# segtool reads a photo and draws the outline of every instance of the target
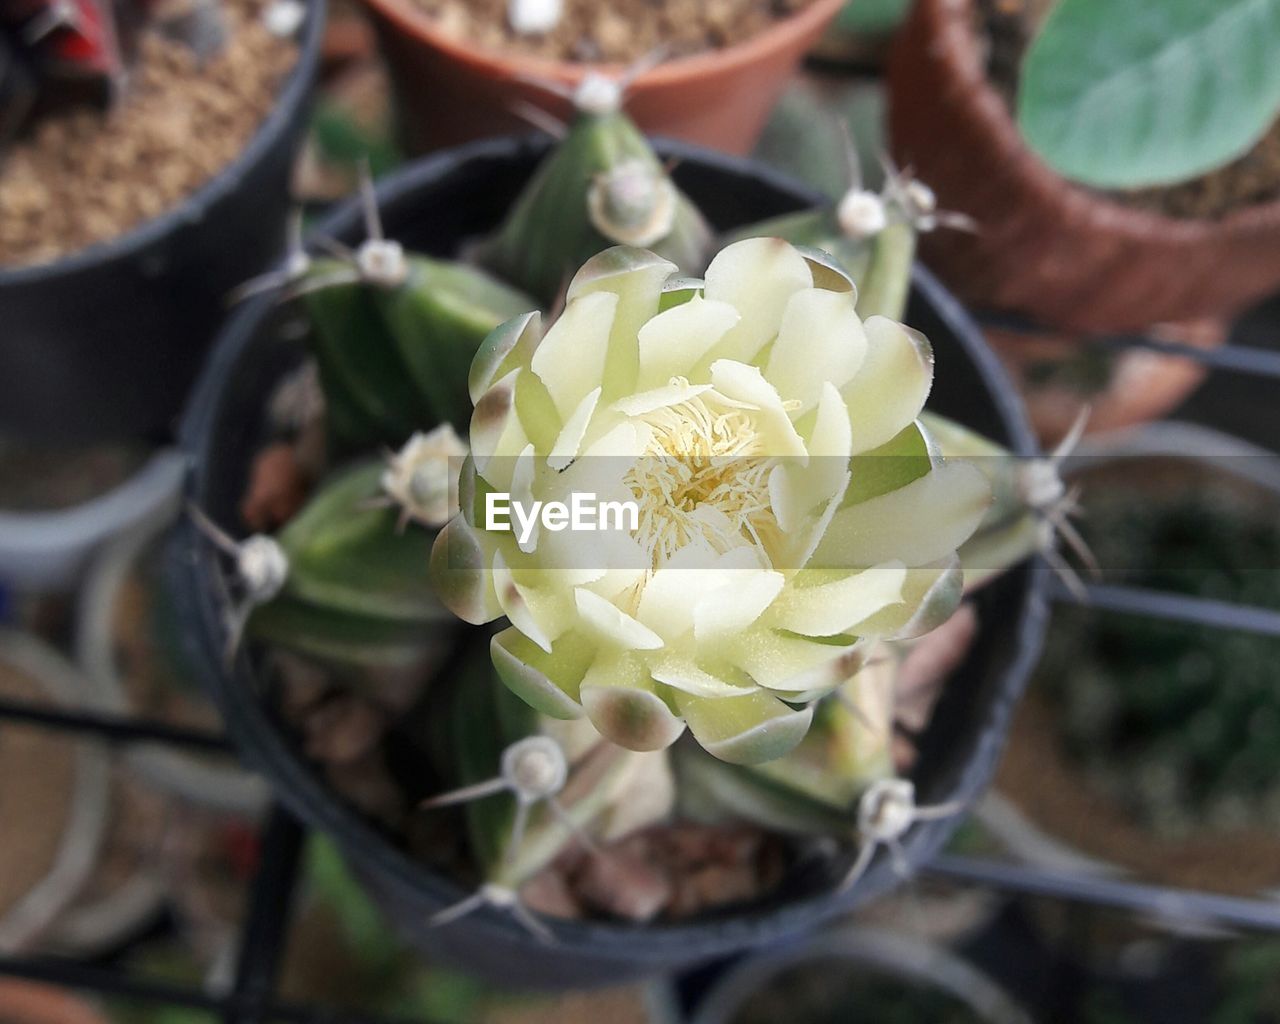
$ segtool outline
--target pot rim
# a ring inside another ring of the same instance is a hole
[[[932,989],[950,996],[991,1024],[1032,1024],[1025,1011],[994,981],[954,951],[912,936],[881,927],[847,926],[809,939],[799,945],[745,958],[714,981],[688,1024],[732,1024],[738,1011],[769,982],[786,971],[810,961],[847,960],[849,967],[917,987]]]
[[[966,106],[974,123],[980,126],[995,156],[1012,166],[1058,209],[1059,215],[1088,219],[1116,233],[1141,237],[1158,236],[1190,245],[1212,236],[1252,235],[1269,231],[1280,231],[1280,199],[1247,205],[1218,218],[1180,218],[1122,204],[1105,195],[1075,183],[1053,170],[1023,139],[1005,99],[996,91],[979,57],[978,39],[973,27],[975,0],[921,0],[920,9],[930,26],[927,58],[941,64],[957,95],[969,98]]]
[[[185,457],[169,447],[153,454],[128,478],[101,494],[71,507],[46,511],[12,512],[0,509],[0,577],[37,590],[56,590],[70,587],[88,560],[113,538],[177,512],[186,470]]]
[[[453,903],[470,894],[456,881],[416,860],[361,814],[338,799],[287,740],[284,732],[248,686],[227,684],[215,636],[220,636],[220,611],[213,592],[219,588],[200,581],[217,573],[213,557],[188,518],[175,531],[170,563],[175,573],[175,598],[192,624],[184,637],[226,719],[229,732],[249,762],[271,776],[277,797],[301,819],[335,837],[344,851],[359,844],[362,868],[386,890]],[[825,889],[780,904],[707,914],[689,920],[633,925],[624,922],[554,919],[549,922],[558,938],[606,956],[627,958],[642,969],[646,963],[669,962],[678,948],[690,961],[756,945],[804,930],[853,906],[872,890],[855,888],[841,897]],[[1003,687],[963,766],[956,771],[950,796],[971,800],[990,780],[1013,704],[1038,658],[1048,615],[1047,566],[1035,559],[1027,568],[1016,620],[1010,627],[1013,648],[1001,676],[1013,681]],[[259,322],[276,306],[276,296],[268,292],[254,299],[229,321],[206,361],[181,424],[179,441],[194,469],[207,461],[224,391]],[[1020,400],[999,361],[961,305],[918,263],[913,270],[913,286],[926,294],[937,315],[958,338],[958,346],[986,385],[1013,452],[1023,456],[1039,452]],[[383,179],[376,188],[380,207],[476,159],[518,160],[528,144],[522,139],[500,138],[466,144],[419,160]],[[806,202],[819,203],[823,197],[797,182],[758,163],[686,143],[661,140],[658,152],[728,173],[748,175]],[[937,852],[949,835],[954,821],[913,829],[904,843],[911,861],[918,864]],[[349,200],[317,226],[316,235],[338,236],[363,222],[358,200]],[[487,908],[467,918],[476,928],[507,938],[519,927],[508,916]],[[867,877],[888,877],[887,862],[880,850]],[[188,494],[194,498],[200,479],[194,471],[188,479]]]
[[[326,18],[327,0],[304,0],[308,8],[303,31],[293,36],[298,48],[297,59],[277,93],[273,106],[239,154],[212,177],[187,196],[155,217],[148,219],[119,235],[81,248],[50,261],[15,267],[0,266],[0,288],[28,286],[82,271],[97,265],[130,260],[167,236],[204,219],[210,207],[234,193],[250,167],[257,163],[274,144],[277,137],[288,128],[294,110],[307,101],[318,66]]]
[[[512,50],[499,50],[474,46],[440,31],[429,16],[410,0],[364,0],[365,4],[399,29],[458,62],[466,64],[497,79],[508,79],[521,76],[536,77],[573,85],[590,73],[620,74],[626,70],[626,65],[614,63],[583,63],[528,56]],[[797,37],[803,35],[834,17],[846,0],[812,0],[806,7],[782,19],[755,35],[722,49],[708,50],[663,62],[640,75],[632,85],[632,90],[642,90],[648,87],[677,87],[692,79],[716,76],[750,66]]]

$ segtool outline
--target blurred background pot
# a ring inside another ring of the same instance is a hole
[[[524,102],[568,118],[570,103],[527,80],[532,77],[573,86],[592,69],[619,72],[623,69],[539,59],[516,53],[482,49],[448,36],[411,0],[366,0],[385,53],[400,109],[402,134],[410,151],[422,152],[481,138],[528,130],[513,108]],[[807,6],[751,38],[731,46],[671,60],[643,73],[628,89],[627,112],[646,133],[671,137],[738,154],[749,153],[793,70],[842,5],[842,0],[813,0]]]
[[[178,514],[176,499],[150,520],[118,537],[94,559],[78,597],[76,636],[77,658],[93,685],[93,707],[104,712],[165,722],[181,727],[220,730],[219,716],[193,681],[196,673],[182,661],[176,622],[160,568],[160,541]],[[153,789],[177,798],[181,803],[250,817],[265,811],[270,793],[264,781],[242,769],[229,754],[199,754],[166,744],[132,744],[124,754],[132,770]]]
[[[198,665],[245,757],[272,780],[279,796],[302,818],[330,834],[386,912],[419,947],[508,986],[559,987],[596,985],[677,969],[809,930],[823,920],[884,892],[898,882],[886,856],[877,856],[857,886],[839,899],[834,893],[847,862],[818,862],[799,868],[766,899],[742,908],[680,922],[638,926],[605,922],[549,920],[558,941],[543,944],[505,914],[486,910],[434,930],[426,924],[431,914],[467,895],[456,881],[412,858],[401,844],[341,800],[273,712],[268,678],[245,656],[226,670],[223,634],[225,599],[220,564],[189,522],[175,536],[172,567],[192,663]],[[986,786],[999,755],[1006,723],[1036,656],[1046,617],[1043,566],[1027,565],[978,594],[979,617],[1003,627],[982,632],[946,688],[921,742],[914,778],[921,801],[971,800]],[[194,396],[182,435],[193,464],[190,498],[219,523],[234,525],[252,459],[265,433],[267,397],[300,356],[280,338],[291,313],[268,294],[245,308],[228,326]],[[547,150],[545,143],[498,140],[447,152],[411,166],[383,183],[378,194],[387,235],[432,255],[448,255],[498,221]],[[938,366],[932,406],[1024,455],[1035,449],[1017,398],[982,337],[955,301],[925,272],[917,269],[907,321],[930,337]],[[676,180],[719,230],[807,207],[815,195],[758,165],[670,143],[660,153],[677,161]],[[920,864],[939,849],[957,822],[942,818],[913,829],[905,845],[910,863]],[[360,208],[351,202],[320,227],[323,233],[350,242],[363,231]]]
[[[144,449],[123,447],[119,449],[31,446],[15,441],[5,446],[4,498],[0,500],[0,583],[34,592],[63,591],[76,585],[88,561],[114,537],[172,517],[178,508],[185,465],[183,457],[172,449],[147,456]]]
[[[239,157],[179,205],[119,237],[47,263],[0,270],[0,307],[3,311],[3,336],[0,340],[0,430],[30,437],[93,440],[168,434],[208,344],[226,310],[227,293],[277,256],[284,241],[292,166],[302,136],[323,33],[325,0],[307,0],[307,15],[300,31],[297,62],[279,91],[277,103]]]
[[[1044,664],[1015,719],[995,790],[979,806],[979,820],[1010,852],[1039,867],[1103,875],[1129,875],[1160,884],[1252,896],[1280,888],[1280,844],[1269,822],[1280,807],[1274,772],[1251,761],[1238,772],[1235,760],[1267,750],[1266,728],[1280,728],[1273,719],[1271,672],[1277,640],[1187,626],[1155,625],[1141,618],[1110,616],[1085,624],[1090,633],[1053,635],[1084,612],[1055,623]],[[1119,491],[1149,524],[1189,502],[1219,511],[1221,536],[1209,535],[1214,522],[1184,514],[1175,528],[1145,527],[1153,538],[1140,544],[1109,517],[1096,530],[1113,532],[1135,554],[1132,568],[1103,555],[1104,578],[1233,603],[1255,604],[1280,570],[1251,549],[1245,568],[1224,564],[1217,552],[1238,535],[1226,525],[1226,512],[1276,536],[1276,510],[1280,503],[1280,459],[1262,448],[1191,423],[1161,422],[1133,432],[1088,440],[1068,465],[1069,479],[1083,484],[1087,510],[1091,493],[1102,499]],[[1065,691],[1093,677],[1088,658],[1105,658],[1097,693]],[[1086,763],[1072,751],[1086,733],[1090,749],[1100,751]],[[1204,563],[1220,568],[1221,579],[1205,580]],[[1098,778],[1098,758],[1108,761],[1107,780]],[[1123,728],[1123,751],[1116,751],[1116,722]],[[1134,658],[1151,649],[1161,652],[1161,660]],[[1160,580],[1145,579],[1153,561]],[[1187,921],[1167,921],[1182,931]],[[1084,658],[1077,677],[1068,674]]]
[[[872,928],[846,927],[814,937],[799,945],[740,960],[716,980],[687,1018],[689,1024],[759,1024],[785,1019],[793,1024],[825,1024],[841,1020],[945,1022],[952,1024],[1030,1024],[1030,1018],[999,986],[962,958],[944,948],[898,933]]]
[[[979,227],[975,233],[937,232],[922,239],[923,258],[964,298],[978,306],[1025,314],[1048,327],[1082,331],[1130,331],[1158,324],[1230,317],[1280,287],[1280,201],[1236,209],[1218,219],[1180,219],[1126,206],[1064,180],[1025,145],[1006,101],[989,80],[976,28],[976,0],[919,0],[899,37],[890,64],[890,130],[893,155],[935,190],[943,207],[972,215]]]

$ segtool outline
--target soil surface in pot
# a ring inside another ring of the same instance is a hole
[[[1178,218],[1217,218],[1243,207],[1280,200],[1280,120],[1251,150],[1234,161],[1204,176],[1172,185],[1135,190],[1109,190],[1104,194],[1123,204]],[[1007,102],[1011,111],[1015,109],[1022,58],[1056,0],[975,0],[976,30],[992,83]]]
[[[440,30],[456,40],[491,50],[507,50],[546,59],[590,63],[627,63],[660,50],[667,59],[725,47],[751,37],[807,6],[813,0],[613,0],[607,4],[594,0],[566,0],[559,24],[550,32],[526,36],[513,31],[507,19],[508,0],[412,0],[435,20]]]
[[[0,801],[6,824],[0,862],[0,919],[52,870],[62,839],[75,789],[75,745],[47,730],[7,725],[0,737]],[[40,685],[13,667],[0,662],[0,694],[4,699],[45,703],[46,697]]]
[[[222,6],[228,36],[222,50],[202,63],[192,50],[153,31],[143,32],[125,96],[107,113],[85,107],[41,117],[28,135],[5,153],[0,164],[0,267],[43,263],[115,237],[173,207],[206,183],[239,155],[274,105],[277,89],[296,58],[296,44],[269,33],[262,16],[270,0],[225,0]]]
[[[1107,616],[1085,609],[1064,609],[1054,624],[1034,692],[1019,712],[997,784],[1035,821],[1076,848],[1140,870],[1148,878],[1217,891],[1252,893],[1280,882],[1280,849],[1274,829],[1280,818],[1280,714],[1274,704],[1274,666],[1280,645],[1271,638],[1134,617]],[[1275,499],[1226,476],[1168,462],[1137,487],[1119,478],[1133,467],[1112,467],[1086,476],[1088,517],[1084,529],[1109,581],[1270,608],[1280,608],[1280,531],[1275,524]]]

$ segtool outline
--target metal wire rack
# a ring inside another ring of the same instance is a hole
[[[290,929],[293,898],[303,876],[301,853],[307,830],[278,805],[269,811],[263,831],[260,861],[247,893],[234,978],[229,988],[219,993],[143,978],[127,970],[72,959],[43,956],[0,956],[0,974],[158,1005],[205,1011],[230,1024],[293,1022],[297,1024],[408,1024],[344,1009],[284,1001],[277,996],[277,973]],[[1121,878],[1109,878],[1037,868],[984,857],[943,854],[923,869],[929,875],[967,885],[1126,911],[1143,916],[1190,921],[1242,929],[1280,932],[1280,899],[1235,897],[1169,888]],[[1086,602],[1100,610],[1280,637],[1280,612],[1124,586],[1091,584],[1083,597],[1060,585],[1051,594],[1056,602]],[[17,723],[91,737],[119,746],[150,741],[203,752],[231,750],[228,738],[213,732],[175,727],[158,721],[59,709],[12,701],[0,701],[0,724]],[[1142,336],[1096,338],[1095,343],[1108,348],[1143,348],[1196,361],[1217,374],[1240,375],[1270,384],[1280,378],[1280,352],[1241,342],[1251,332],[1238,330],[1229,345],[1208,351]],[[1007,330],[1034,330],[1032,326],[1005,316],[990,316],[981,322]],[[1277,322],[1273,310],[1266,321]]]

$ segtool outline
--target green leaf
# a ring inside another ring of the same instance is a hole
[[[1249,150],[1277,117],[1280,101],[1280,0],[1132,0],[1120,6],[1112,0],[1061,0],[1026,54],[1018,97],[1018,121],[1026,142],[1058,172],[1084,184],[1107,188],[1134,188],[1187,180],[1213,170]]]

